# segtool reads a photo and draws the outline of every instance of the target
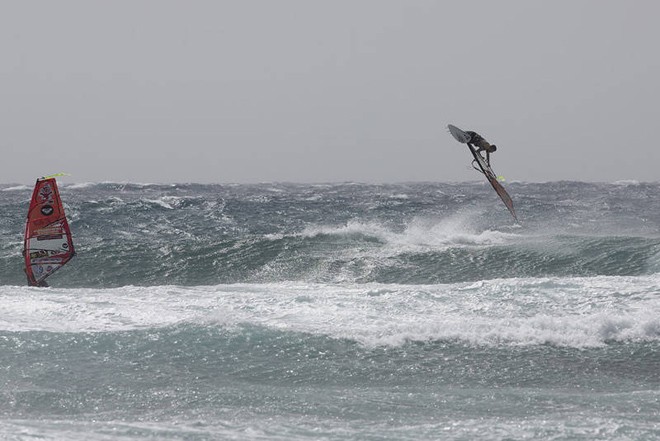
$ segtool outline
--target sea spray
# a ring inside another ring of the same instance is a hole
[[[12,184],[0,185],[0,262],[0,438],[68,440],[351,439],[653,439],[660,437],[657,404],[660,397],[660,206],[655,203],[660,185],[645,183],[506,183],[522,222],[516,225],[487,184],[479,183],[340,184],[297,185],[291,184],[232,185],[97,183],[60,185],[79,255],[43,289],[25,287],[20,251],[30,188]]]

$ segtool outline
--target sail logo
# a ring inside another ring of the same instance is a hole
[[[40,259],[47,258],[51,256],[56,255],[60,252],[59,251],[53,250],[37,250],[39,251],[32,252],[29,254],[31,261],[32,259],[35,264],[34,260],[36,259]]]
[[[39,196],[42,202],[47,202],[52,203],[53,199],[53,193],[52,189],[50,185],[46,183],[42,187],[39,191]]]
[[[34,231],[33,236],[43,236],[62,235],[66,232],[63,226],[63,221],[57,221],[43,228]]]
[[[52,206],[48,205],[44,205],[41,209],[41,213],[46,216],[53,214],[54,210]]]

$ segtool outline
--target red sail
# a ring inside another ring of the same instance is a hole
[[[25,272],[30,286],[46,286],[45,279],[67,263],[75,254],[74,248],[69,227],[57,186],[55,178],[42,178],[37,180],[33,193],[28,212],[24,240],[24,246]]]

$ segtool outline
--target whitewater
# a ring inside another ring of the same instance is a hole
[[[269,183],[250,185],[67,183],[65,178],[58,182],[78,254],[72,262],[49,279],[52,288],[27,288],[22,270],[22,236],[31,187],[14,184],[0,185],[0,386],[0,439],[7,440],[346,440],[501,440],[505,439],[652,440],[660,436],[660,184],[629,181],[610,183],[561,182],[505,184],[521,221],[517,224],[487,183],[315,184]]]

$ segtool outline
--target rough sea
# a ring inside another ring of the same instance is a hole
[[[22,234],[32,187],[0,184],[0,440],[537,440],[660,440],[660,183],[505,182],[522,224],[516,224],[488,183],[335,184],[179,185],[68,183],[66,177],[58,182],[78,252],[73,261],[49,279],[50,288],[27,288],[22,269]]]

